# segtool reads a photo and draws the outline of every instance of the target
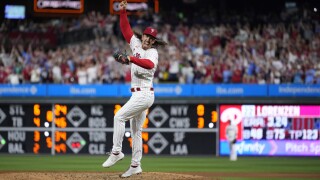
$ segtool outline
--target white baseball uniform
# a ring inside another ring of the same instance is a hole
[[[122,151],[122,146],[123,138],[125,131],[125,122],[130,120],[131,133],[132,139],[132,157],[131,166],[139,166],[142,156],[142,126],[144,121],[146,117],[147,109],[153,104],[154,100],[154,92],[149,88],[153,88],[153,82],[154,74],[156,70],[158,62],[158,53],[155,48],[151,48],[146,50],[142,49],[141,40],[134,35],[130,39],[130,47],[132,51],[134,56],[140,59],[147,59],[151,60],[154,64],[154,68],[150,69],[145,69],[135,64],[131,63],[131,88],[135,88],[135,92],[132,92],[132,95],[128,102],[117,112],[114,118],[114,122],[113,145],[112,152],[118,152]],[[141,91],[136,91],[138,87]]]
[[[236,144],[232,142],[237,138],[238,130],[237,126],[236,126],[231,123],[232,124],[229,124],[226,128],[226,136],[229,143],[230,153],[230,160],[235,161],[237,160],[237,155]]]

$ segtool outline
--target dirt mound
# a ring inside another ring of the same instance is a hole
[[[124,179],[119,177],[119,173],[110,172],[102,173],[95,173],[87,172],[83,173],[79,172],[0,172],[1,179],[10,180],[31,180],[29,179],[36,180],[87,180],[91,179],[98,180],[109,180]],[[149,172],[148,172],[144,172],[141,174],[130,177],[130,179],[143,179],[164,180],[172,179],[173,180],[186,179],[190,180],[195,179],[206,179],[206,177],[195,175],[182,174],[172,173]]]

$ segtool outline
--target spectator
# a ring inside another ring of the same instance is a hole
[[[41,69],[38,64],[34,64],[34,65],[31,71],[30,76],[30,83],[35,84],[39,84],[41,81]]]
[[[78,65],[78,67],[76,73],[77,81],[78,79],[78,84],[83,85],[88,84],[88,76],[84,63],[81,63],[81,61]]]
[[[169,63],[169,71],[168,69],[169,74],[168,81],[174,82],[178,82],[178,77],[179,69],[180,59],[181,57],[179,52],[177,51],[176,51]]]
[[[266,83],[277,84],[281,83],[292,84],[314,84],[318,82],[318,70],[305,65],[318,65],[320,56],[319,23],[309,16],[313,13],[306,13],[303,17],[298,10],[290,15],[286,12],[282,12],[279,16],[270,21],[269,14],[256,14],[256,16],[249,16],[245,14],[227,15],[218,23],[213,23],[208,16],[201,16],[202,10],[197,18],[197,24],[191,19],[184,19],[184,23],[174,23],[179,20],[174,13],[170,13],[170,19],[166,25],[162,22],[166,14],[156,17],[154,22],[159,28],[159,36],[172,43],[164,49],[159,49],[159,67],[155,75],[155,82],[164,83],[171,81],[182,83]],[[74,75],[72,82],[80,84],[127,82],[130,72],[125,68],[114,66],[112,54],[115,48],[125,48],[125,42],[117,40],[114,29],[118,16],[106,15],[96,12],[91,12],[79,18],[56,19],[40,22],[32,22],[28,23],[21,21],[15,23],[10,21],[1,22],[0,29],[1,46],[0,59],[4,69],[11,69],[18,73],[23,83],[30,83],[31,79],[32,64],[37,64],[41,70],[40,82],[47,83],[71,83],[70,78]],[[58,37],[63,39],[60,45],[53,48],[46,46],[47,39],[42,39],[39,33],[47,32],[56,33]],[[135,29],[140,30],[143,22],[153,20],[152,18],[142,20],[140,16],[132,25]],[[35,41],[25,36],[26,31],[35,34]],[[9,74],[2,70],[2,79],[6,79],[5,83],[9,83],[7,78]],[[9,36],[8,32],[15,32],[19,35],[15,37]],[[79,70],[81,62],[83,67]],[[190,61],[190,65],[184,63]],[[206,21],[201,18],[205,17]]]
[[[305,84],[310,84],[308,85],[313,84],[314,84],[315,78],[315,74],[316,72],[314,68],[313,69],[313,65],[309,65],[305,73]]]
[[[193,83],[194,75],[193,69],[190,64],[189,62],[185,62],[181,69],[181,76],[179,82],[183,84],[191,84]]]
[[[7,79],[8,75],[7,71],[6,71],[4,66],[0,60],[0,84],[4,84],[7,83]]]
[[[67,70],[66,71],[63,76],[63,83],[66,84],[73,84],[77,82],[76,78],[74,74],[70,69],[69,67],[65,69]]]
[[[214,67],[213,72],[214,70],[213,78],[213,82],[216,83],[221,83],[222,81],[222,77],[223,77],[222,73],[221,66],[220,64],[215,64]]]
[[[315,74],[315,83],[319,85],[320,83],[320,64],[318,64],[316,73]]]
[[[281,75],[280,71],[275,68],[273,68],[270,73],[270,83],[273,84],[280,84],[281,82]]]
[[[242,71],[240,67],[235,67],[232,73],[231,82],[234,83],[242,83]]]
[[[230,69],[230,68],[227,64],[226,67],[225,65],[222,73],[223,79],[223,83],[230,83],[231,82],[232,72]]]
[[[20,84],[21,80],[19,73],[17,69],[12,69],[8,71],[10,72],[7,78],[9,83],[10,84],[15,85]]]
[[[53,83],[53,75],[51,69],[46,67],[43,67],[41,71],[41,82],[44,83]]]
[[[31,64],[26,64],[23,70],[22,75],[24,82],[24,83],[28,84],[26,83],[30,83],[31,76],[32,66]]]
[[[58,84],[62,83],[62,73],[60,65],[61,64],[57,61],[56,61],[52,69],[53,78],[53,82],[55,83],[59,83]]]
[[[302,71],[300,66],[298,66],[298,67],[294,69],[293,74],[294,72],[294,78],[293,83],[296,84],[303,84],[303,78],[302,80],[303,72],[304,71]]]
[[[98,77],[97,78],[98,70],[96,63],[96,60],[92,58],[94,57],[88,57],[87,62],[88,65],[87,70],[88,79],[88,83],[91,84],[97,83]]]

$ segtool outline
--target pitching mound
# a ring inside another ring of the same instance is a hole
[[[88,172],[84,173],[78,172],[1,172],[0,175],[1,179],[10,180],[31,180],[29,179],[36,180],[86,180],[90,179],[99,180],[107,180],[124,179],[119,177],[119,173],[112,173],[108,172],[104,173],[92,173]],[[174,179],[172,180],[185,179],[191,180],[194,179],[206,179],[206,177],[195,175],[180,174],[172,173],[147,172],[143,172],[142,174],[130,177],[130,179],[144,179],[163,180]]]

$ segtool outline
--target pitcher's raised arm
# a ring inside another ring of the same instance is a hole
[[[132,30],[129,22],[127,16],[126,8],[127,4],[127,1],[122,1],[119,6],[120,6],[120,28],[122,33],[124,37],[128,44],[129,42],[130,44],[130,41],[133,35],[133,31]]]

